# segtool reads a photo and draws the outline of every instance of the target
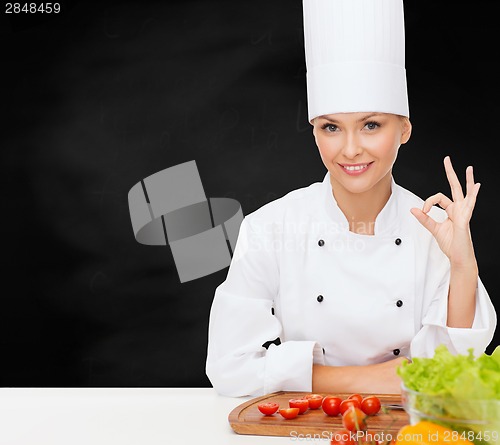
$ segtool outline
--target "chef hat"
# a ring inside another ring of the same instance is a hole
[[[317,116],[345,112],[383,112],[409,116],[406,80],[403,0],[303,0],[305,50],[307,73],[308,118],[310,122]]]

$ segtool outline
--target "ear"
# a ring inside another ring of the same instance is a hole
[[[404,117],[402,120],[402,131],[400,143],[403,144],[407,143],[410,138],[412,130],[412,125],[409,119],[410,118]]]

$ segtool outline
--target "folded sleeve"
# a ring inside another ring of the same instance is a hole
[[[226,279],[216,290],[210,314],[208,349],[206,365],[206,373],[214,388],[219,394],[229,396],[260,395],[280,390],[299,391],[311,391],[312,383],[312,363],[323,363],[322,348],[314,341],[285,341],[282,325],[274,310],[275,302],[279,294],[279,276],[280,272],[272,236],[274,231],[271,223],[268,227],[253,227],[246,217],[242,222],[233,258]]]
[[[471,328],[452,328],[447,326],[447,314],[450,273],[449,260],[439,249],[436,245],[432,245],[430,252],[424,286],[424,294],[420,329],[412,341],[410,349],[412,357],[432,357],[437,346],[444,343],[453,354],[467,354],[469,349],[473,349],[476,356],[484,352],[493,338],[496,327],[497,319],[496,312],[486,289],[479,276],[476,291],[475,317]]]

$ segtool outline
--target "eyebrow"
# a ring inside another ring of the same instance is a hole
[[[361,118],[356,120],[356,123],[359,123],[367,120],[372,117],[377,116],[383,114],[381,113],[372,113],[367,115],[366,115]],[[322,119],[324,119],[330,122],[337,123],[339,123],[339,121],[335,119],[330,118],[325,115],[319,117]]]

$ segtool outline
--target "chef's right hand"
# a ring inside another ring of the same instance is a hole
[[[362,366],[331,366],[313,365],[313,373],[312,386],[313,392],[322,393],[368,393],[391,394],[401,394],[401,382],[400,378],[397,374],[396,369],[405,361],[409,360],[405,357],[399,357],[386,362]]]
[[[405,357],[398,357],[398,358],[368,366],[373,368],[373,385],[377,387],[375,392],[372,389],[372,392],[392,394],[401,394],[401,380],[396,371],[398,367],[402,365],[403,362],[407,362],[410,360]]]

